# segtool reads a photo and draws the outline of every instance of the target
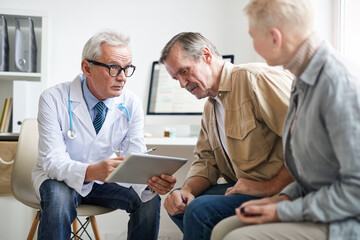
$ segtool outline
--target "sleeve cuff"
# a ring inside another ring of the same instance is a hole
[[[156,192],[148,187],[146,187],[145,190],[149,190],[152,194],[156,194]]]
[[[79,171],[75,172],[73,177],[77,179],[71,182],[65,181],[67,185],[75,189],[80,195],[84,197],[84,196],[88,195],[92,188],[93,184],[93,182],[84,183],[85,179],[86,171],[89,164],[85,163],[77,163],[78,165]]]
[[[281,194],[279,195],[284,194],[288,196],[293,200],[294,200],[302,196],[301,192],[301,188],[299,186],[295,181],[284,188],[280,193]]]
[[[296,222],[303,221],[303,207],[302,198],[299,198],[293,201],[283,201],[278,203],[277,206],[277,212],[279,219],[283,222]]]

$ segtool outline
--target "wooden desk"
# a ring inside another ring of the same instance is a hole
[[[144,138],[146,146],[147,145],[158,145],[177,146],[195,146],[197,139],[197,137],[146,137]]]

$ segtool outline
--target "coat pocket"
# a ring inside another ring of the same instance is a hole
[[[266,154],[268,153],[269,149],[268,145],[265,140],[260,124],[258,124],[253,116],[240,120],[240,122],[232,124],[226,129],[226,133],[228,137],[228,149],[232,158],[232,160],[236,162],[241,166],[247,169],[255,166],[266,158]],[[250,161],[252,163],[249,165]]]
[[[227,136],[231,138],[242,140],[244,140],[252,130],[254,130],[256,127],[255,119],[253,118],[250,118],[243,120],[238,124],[234,124],[230,126],[229,127],[227,130]]]

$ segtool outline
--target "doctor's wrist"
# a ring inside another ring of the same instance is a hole
[[[94,173],[96,172],[96,168],[94,164],[89,164],[87,167],[85,174],[84,182],[90,182],[96,180],[94,176],[95,176]]]

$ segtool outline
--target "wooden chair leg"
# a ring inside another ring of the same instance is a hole
[[[35,234],[39,221],[39,216],[40,210],[37,211],[35,216],[30,230],[27,237],[27,240],[33,240]]]
[[[73,229],[73,233],[77,233],[79,229],[78,225],[78,221],[77,218],[73,221],[72,225]],[[80,238],[74,237],[74,240],[78,240]]]
[[[97,224],[95,217],[96,216],[89,216],[90,222],[92,226],[93,232],[96,240],[101,240],[101,238]]]

